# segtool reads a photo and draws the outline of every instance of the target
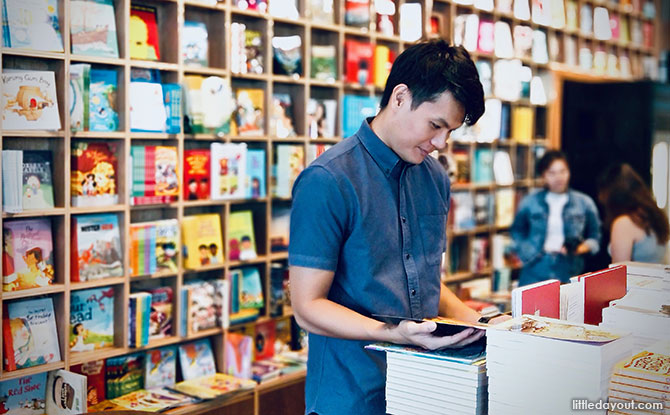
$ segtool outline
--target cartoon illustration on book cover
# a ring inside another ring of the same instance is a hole
[[[208,339],[201,340],[179,346],[179,357],[182,375],[183,379],[187,380],[215,374],[216,372],[213,355],[210,343]]]
[[[2,74],[3,100],[3,128],[12,130],[19,129],[37,129],[56,130],[60,129],[60,121],[57,103],[55,77],[54,72],[42,71],[17,71]]]
[[[3,255],[3,291],[10,291],[47,286],[51,284],[54,278],[53,249],[50,219],[31,219],[29,220],[10,221],[3,223],[3,237],[4,242]]]
[[[51,154],[51,151],[23,151],[23,200],[22,202],[24,209],[48,209],[54,207]]]
[[[176,273],[178,270],[177,266],[178,246],[178,223],[176,219],[168,220],[156,222],[156,254],[157,268],[158,272],[167,272]]]
[[[167,347],[148,351],[145,360],[145,388],[168,387],[174,385],[176,378],[176,347]]]
[[[70,351],[84,351],[97,349],[112,345],[114,340],[114,287],[106,287],[71,292],[70,328]]]
[[[155,150],[156,169],[155,176],[156,188],[155,193],[156,195],[177,196],[179,193],[179,183],[177,167],[178,163],[177,151],[176,147],[171,147],[157,146]]]
[[[73,257],[71,275],[72,281],[80,282],[112,277],[121,277],[123,273],[123,262],[119,231],[118,218],[116,214],[97,214],[93,215],[84,215],[75,217],[73,221],[73,249],[77,249],[77,254]]]
[[[117,160],[115,154],[116,146],[108,143],[97,143],[77,142],[72,145],[71,166],[71,183],[72,205],[77,207],[84,206],[99,206],[116,204],[118,200],[116,181]]]
[[[35,375],[26,376],[16,379],[12,379],[0,382],[0,414],[11,415],[41,415],[45,414],[46,408],[45,398],[46,394],[46,373],[40,373]]]

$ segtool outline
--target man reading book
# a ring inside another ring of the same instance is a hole
[[[413,45],[398,56],[390,72],[377,116],[364,120],[358,132],[325,152],[300,175],[293,188],[289,254],[291,299],[297,322],[309,333],[309,352],[306,389],[306,414],[372,415],[385,413],[385,357],[381,354],[363,349],[366,344],[378,341],[417,345],[429,349],[464,346],[481,338],[483,331],[467,329],[453,336],[434,337],[435,322],[402,321],[397,325],[385,324],[372,318],[373,314],[395,315],[415,319],[444,316],[475,323],[481,316],[463,304],[440,280],[441,257],[446,247],[446,224],[450,198],[450,184],[445,171],[429,153],[444,148],[451,132],[463,124],[473,125],[484,112],[484,94],[475,66],[464,48],[451,46],[440,39]]]

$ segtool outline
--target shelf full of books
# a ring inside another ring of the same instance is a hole
[[[187,382],[182,391],[205,390],[208,382],[247,390],[249,384],[221,378],[220,374],[263,381],[300,369],[304,356],[304,334],[292,320],[287,294],[287,254],[292,185],[302,169],[339,140],[354,133],[364,118],[374,115],[394,58],[417,39],[439,36],[464,45],[475,58],[487,94],[486,116],[473,128],[455,133],[444,163],[453,172],[454,202],[445,274],[463,280],[496,272],[516,201],[536,184],[532,165],[547,145],[546,119],[549,78],[554,64],[623,77],[643,77],[653,45],[654,9],[642,0],[603,6],[601,1],[561,1],[565,23],[555,23],[554,1],[498,1],[494,3],[462,0],[426,2],[350,0],[333,1],[247,0],[3,0],[1,171],[2,175],[3,287],[0,297],[3,326],[0,389],[40,384],[25,391],[45,391],[51,377],[61,376],[76,387],[75,371],[88,377],[88,404],[114,408],[145,400],[147,392],[179,401],[165,387]],[[206,371],[189,375],[192,363]]]

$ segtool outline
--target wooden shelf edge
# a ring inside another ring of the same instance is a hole
[[[70,291],[74,291],[92,288],[115,285],[119,285],[124,284],[127,278],[125,276],[123,277],[104,278],[97,280],[82,282],[72,282],[70,285]]]
[[[3,291],[1,294],[2,301],[9,300],[13,300],[37,296],[50,294],[61,293],[65,291],[65,285],[61,283],[62,284],[55,284],[45,287],[35,288],[16,291],[7,292]]]
[[[65,367],[64,361],[57,361],[59,362],[54,362],[13,371],[4,371],[0,376],[0,381],[8,380],[36,374],[53,370],[62,369]]]
[[[16,213],[12,213],[2,212],[2,218],[6,219],[21,218],[28,218],[50,216],[58,216],[65,215],[66,211],[65,208],[62,208],[57,208],[45,210],[27,210],[22,212]]]

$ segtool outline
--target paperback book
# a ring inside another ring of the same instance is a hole
[[[59,26],[59,6],[57,0],[2,0],[3,28],[4,47],[29,49],[50,52],[63,52],[63,43]],[[2,126],[6,129],[6,123]]]
[[[87,377],[63,369],[49,372],[47,376],[46,391],[46,410],[48,415],[75,415],[87,412],[87,400],[86,396],[87,390]]]
[[[31,71],[3,69],[2,78],[3,130],[60,130],[61,124],[57,100],[55,74],[49,71]],[[31,2],[16,1],[16,3],[30,4]],[[30,14],[30,9],[24,11]],[[38,9],[39,5],[33,4]]]
[[[172,346],[156,349],[148,351],[145,360],[145,388],[149,389],[165,387],[170,387],[175,384],[176,378],[177,356],[177,348]]]
[[[183,380],[191,380],[213,375],[216,373],[214,357],[209,339],[203,339],[191,343],[183,344],[178,347],[180,368]]]
[[[185,257],[184,266],[188,269],[197,269],[204,266],[223,263],[223,246],[219,214],[205,214],[203,215],[186,216],[182,221],[182,234]]]
[[[28,219],[3,222],[3,291],[13,291],[32,288],[45,287],[52,284],[55,275],[51,223],[49,219],[43,218],[41,219]]]
[[[120,239],[118,216],[112,213],[98,214],[73,216],[72,222],[71,281],[75,282],[81,282],[113,277],[123,277],[123,260]]]
[[[0,382],[0,395],[2,398],[0,408],[5,414],[14,415],[44,415],[46,407],[46,383],[47,373],[44,372],[33,375],[25,376]]]
[[[71,151],[71,201],[73,207],[104,206],[118,204],[117,174],[118,164],[116,155],[117,149],[116,143],[73,141]]]
[[[130,56],[132,59],[151,60],[160,60],[160,53],[159,38],[157,16],[157,11],[155,7],[133,4],[130,11]]]
[[[70,29],[72,53],[77,54],[113,58],[119,58],[116,29],[116,24],[114,4],[112,0],[74,0],[70,2]]]
[[[69,338],[70,350],[74,352],[94,350],[112,346],[114,342],[114,287],[103,287],[84,290],[72,291],[70,299],[70,329]]]

